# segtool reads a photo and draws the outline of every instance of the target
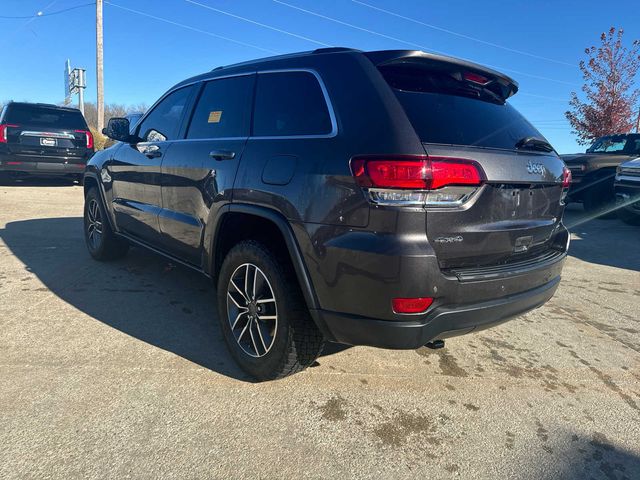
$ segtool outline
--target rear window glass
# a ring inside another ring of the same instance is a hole
[[[391,71],[382,72],[392,88],[421,140],[428,143],[484,147],[489,148],[514,149],[517,142],[521,139],[529,136],[544,138],[517,110],[490,91],[456,81],[448,74],[429,74],[423,70],[418,74],[407,75]]]
[[[253,128],[253,136],[277,136],[320,135],[332,133],[332,125],[326,101],[317,78],[311,72],[282,72],[278,73],[266,73],[258,75]]]
[[[587,151],[590,153],[612,153],[635,154],[640,153],[640,136],[615,135],[611,136],[607,136],[597,139],[591,147]]]
[[[69,129],[79,129],[86,130],[87,127],[86,122],[80,111],[74,110],[66,110],[33,105],[27,105],[13,104],[8,107],[6,122],[19,125],[32,125],[36,126]]]
[[[191,139],[237,137],[248,136],[251,103],[253,95],[253,76],[242,76],[210,81],[206,84],[195,109],[188,133],[187,138]]]

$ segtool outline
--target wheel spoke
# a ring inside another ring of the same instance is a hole
[[[258,350],[256,342],[254,337],[253,330],[250,326],[249,329],[250,336],[252,345],[256,355],[260,356],[260,354]],[[249,323],[250,325],[252,324],[254,324],[254,320],[250,320]],[[266,350],[265,348],[265,352],[266,354]]]
[[[263,315],[259,315],[259,319],[264,320],[277,320],[277,315],[271,315],[267,316]]]
[[[245,311],[248,311],[248,308],[239,304],[231,294],[231,292],[228,292],[228,296],[232,301],[238,309],[241,309]]]
[[[236,318],[231,327],[232,331],[233,330],[235,329],[238,322],[243,315],[247,313],[247,310],[243,311],[241,311],[236,317]]]
[[[237,338],[237,341],[240,342],[240,341],[246,332],[251,323],[251,321],[247,321],[244,327],[241,332]]]
[[[272,303],[276,301],[275,298],[267,298],[269,299],[264,299],[256,300],[256,303],[259,304]]]
[[[245,297],[249,300],[251,300],[251,296],[249,294],[249,290],[248,286],[249,282],[249,277],[250,265],[248,264],[246,265],[245,274],[244,285]]]
[[[247,303],[249,300],[243,291],[238,287],[233,279],[231,279],[230,282],[231,284],[234,288],[243,298]]]
[[[256,283],[258,275],[258,271],[257,268],[254,272],[253,282],[252,289],[252,296],[251,298],[255,300],[256,296]]]
[[[265,352],[265,354],[268,350],[268,349],[263,336],[259,321],[255,321],[257,332],[258,330],[258,335],[259,337]]]

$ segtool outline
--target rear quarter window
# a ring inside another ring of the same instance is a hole
[[[253,127],[253,136],[289,136],[312,135],[326,135],[332,133],[332,123],[328,106],[318,79],[310,72],[299,71],[297,72],[285,72],[263,73],[258,74],[257,81]]]
[[[20,125],[57,128],[64,129],[72,129],[87,130],[87,125],[85,119],[79,110],[70,110],[34,105],[10,104],[7,108],[5,122]]]

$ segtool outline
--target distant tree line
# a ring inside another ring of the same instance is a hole
[[[97,104],[90,102],[85,102],[84,111],[85,118],[94,137],[95,149],[99,150],[107,147],[114,143],[97,130]],[[144,113],[149,108],[147,104],[142,103],[135,105],[127,105],[111,103],[112,104],[105,104],[105,126],[111,118],[118,117],[122,117],[132,113]]]
[[[106,104],[104,109],[105,113],[105,126],[111,117],[123,117],[129,114],[138,112],[143,113],[148,109],[148,105],[143,103],[135,105],[127,105],[113,103],[109,104]],[[87,122],[90,127],[97,128],[97,105],[92,102],[85,102],[85,110],[84,115]]]

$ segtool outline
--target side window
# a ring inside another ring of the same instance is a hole
[[[206,83],[196,107],[188,131],[187,138],[192,139],[233,137],[248,137],[250,113],[253,90],[254,76],[246,76],[234,77],[210,81]]]
[[[253,127],[253,136],[277,136],[318,135],[329,134],[333,130],[327,104],[317,78],[311,72],[277,72],[258,74]]]
[[[138,135],[143,141],[156,142],[171,140],[176,139],[179,133],[180,125],[194,87],[188,86],[175,91],[163,99],[150,113],[143,121],[138,128]]]

